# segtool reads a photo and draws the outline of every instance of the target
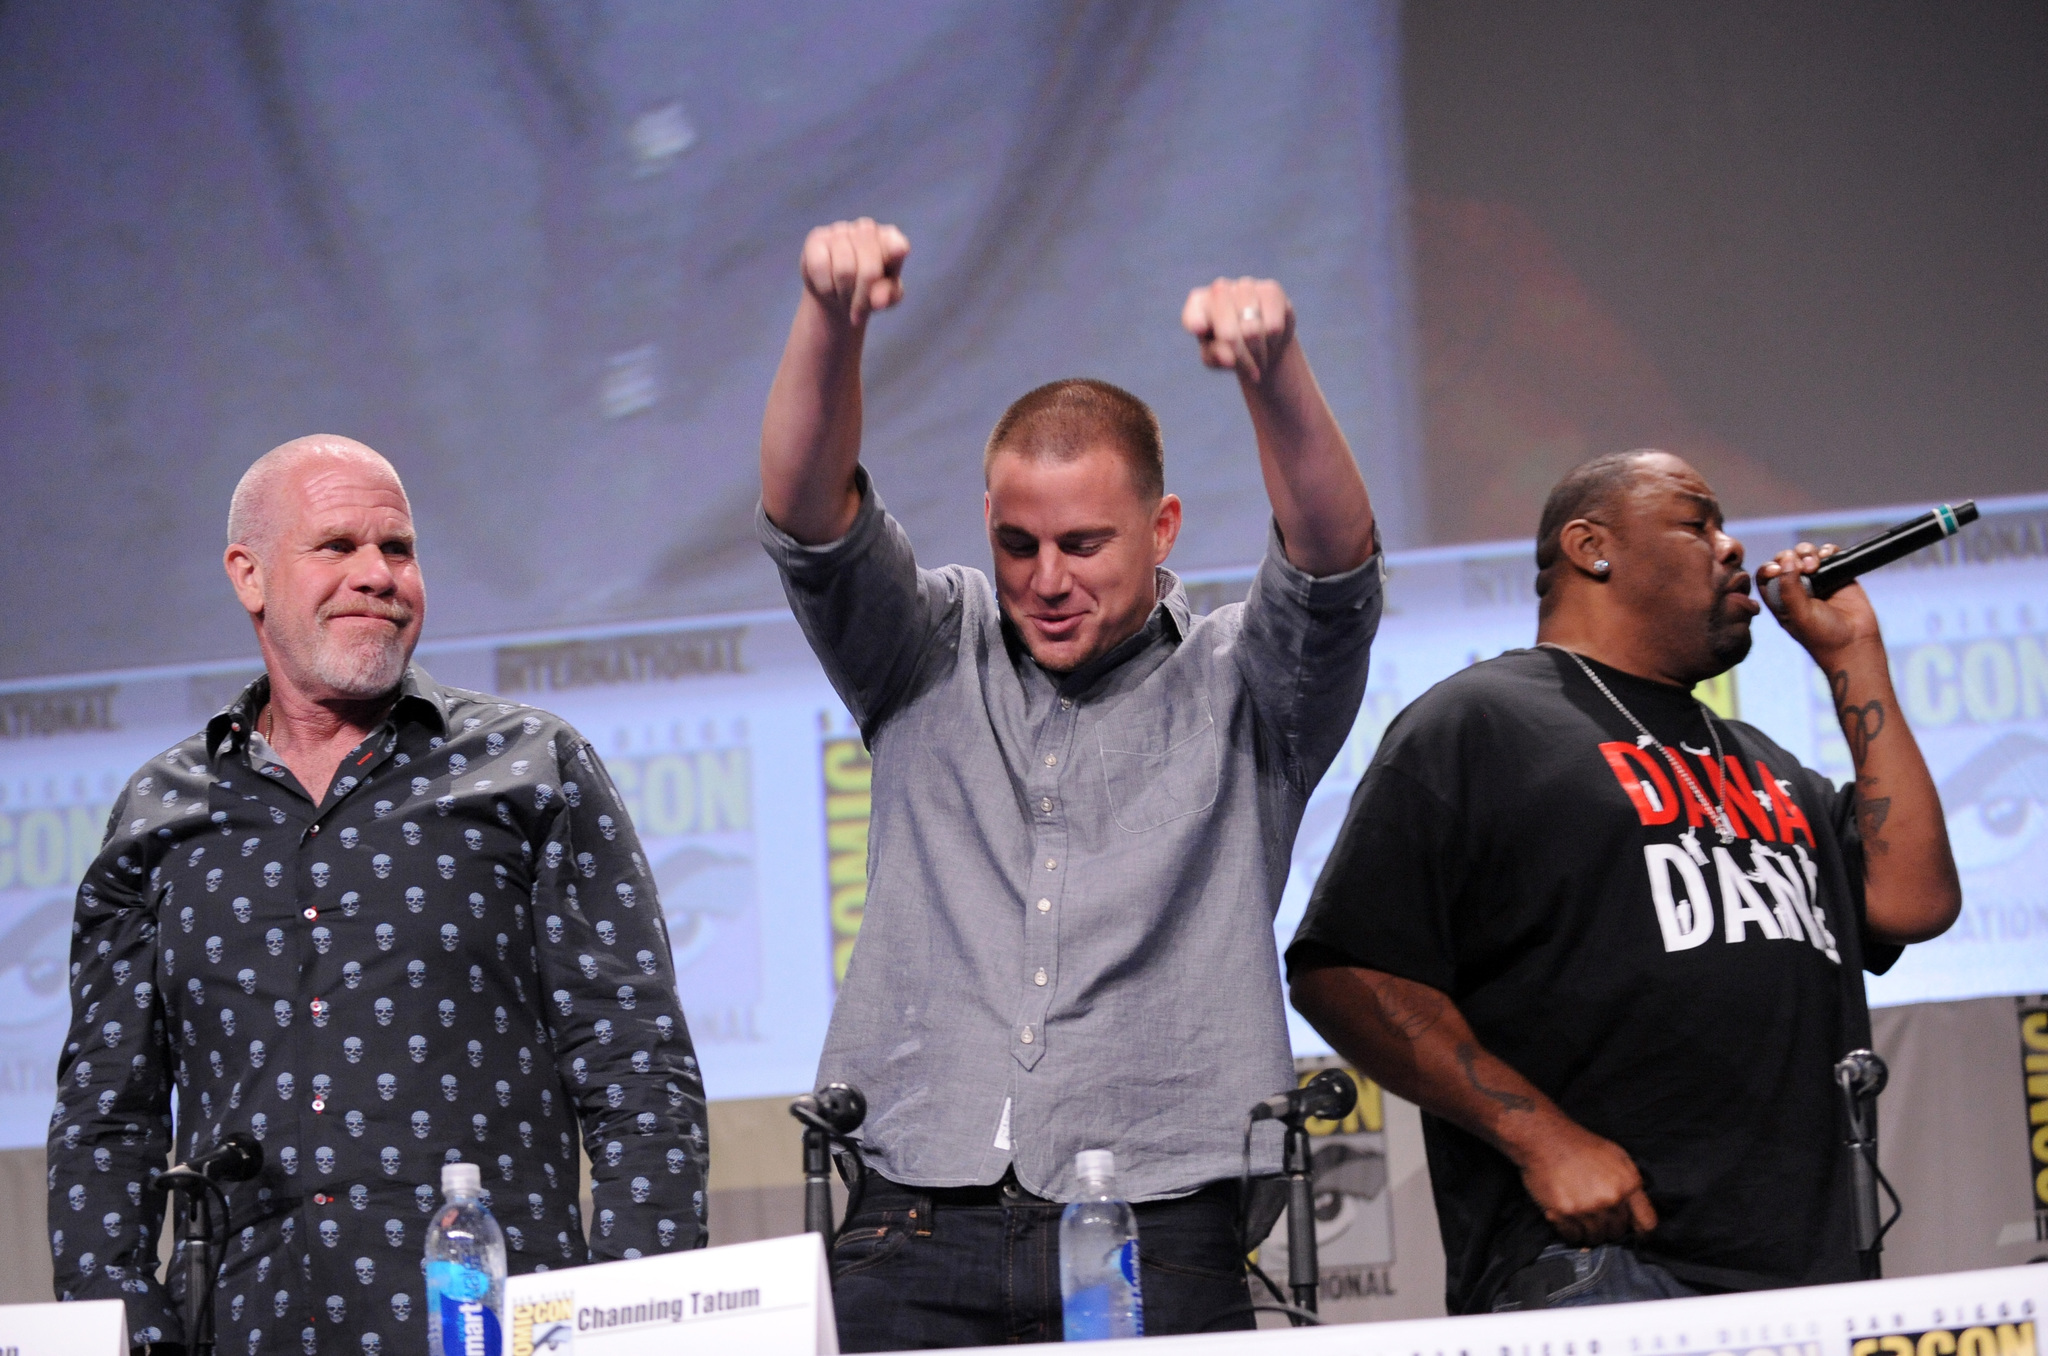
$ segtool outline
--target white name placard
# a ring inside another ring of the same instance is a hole
[[[1592,1307],[1223,1334],[1150,1338],[1097,1345],[1099,1356],[1334,1356],[2048,1356],[2039,1322],[2048,1311],[2048,1265]]]
[[[532,1274],[508,1279],[505,1292],[506,1356],[672,1356],[677,1350],[746,1350],[750,1356],[837,1356],[837,1336],[824,1250],[816,1233]]]
[[[129,1343],[124,1304],[119,1299],[0,1306],[0,1356],[126,1356]]]

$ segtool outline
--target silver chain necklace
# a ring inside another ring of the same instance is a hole
[[[1581,655],[1563,646],[1541,641],[1538,648],[1549,648],[1568,655],[1599,691],[1639,732],[1638,747],[1652,747],[1660,753],[1714,825],[1716,834],[1723,846],[1732,843],[1736,836],[1725,807],[1725,770],[1716,779],[1718,803],[1709,802],[1699,785],[1675,754],[1653,735],[1624,703],[1615,695]],[[1726,762],[1722,744],[1710,712],[1695,699],[1706,723],[1715,755],[1717,769],[1725,769]]]

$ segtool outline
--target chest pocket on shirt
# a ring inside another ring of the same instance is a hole
[[[1118,826],[1128,832],[1143,832],[1210,807],[1217,797],[1219,774],[1218,735],[1206,700],[1199,697],[1167,707],[1151,709],[1139,715],[1111,717],[1098,728],[1098,740],[1112,813]]]

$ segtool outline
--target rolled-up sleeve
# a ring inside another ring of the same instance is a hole
[[[49,1193],[48,1215],[56,1296],[63,1301],[114,1298],[126,1301],[131,1340],[183,1342],[182,1325],[156,1275],[156,1241],[164,1213],[164,1199],[150,1188],[171,1151],[171,1053],[160,991],[159,949],[145,820],[128,820],[132,795],[124,795],[111,814],[106,841],[76,893],[72,948],[72,1021],[58,1065],[58,1096],[48,1141]]]
[[[604,1261],[698,1246],[707,1242],[706,1201],[708,1154],[703,1084],[676,985],[672,954],[653,877],[613,780],[587,742],[565,735],[558,754],[562,800],[548,833],[535,887],[533,920],[539,968],[562,1086],[573,1104],[592,1165],[592,1256]]]
[[[841,700],[868,736],[909,689],[936,626],[958,599],[958,587],[948,572],[919,569],[905,530],[887,512],[864,469],[856,469],[860,502],[853,525],[838,541],[812,546],[796,541],[771,522],[764,507],[757,506],[757,534],[780,572],[791,609]]]
[[[1382,614],[1384,562],[1379,550],[1353,570],[1318,578],[1304,573],[1287,560],[1278,527],[1270,528],[1267,554],[1256,572],[1245,607],[1236,657],[1256,711],[1280,750],[1280,762],[1291,783],[1301,792],[1312,790],[1348,738],[1366,687],[1370,649]]]

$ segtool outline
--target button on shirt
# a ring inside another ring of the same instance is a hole
[[[346,757],[317,806],[252,729],[268,693],[261,679],[197,734],[139,769],[116,802],[106,843],[79,889],[72,959],[73,1011],[49,1145],[52,1245],[60,1296],[127,1299],[131,1334],[182,1342],[182,1326],[154,1272],[162,1203],[145,1189],[173,1149],[184,1158],[237,1130],[261,1140],[265,1164],[255,1180],[231,1187],[231,1235],[215,1308],[220,1349],[241,1355],[426,1351],[420,1259],[444,1161],[478,1163],[515,1272],[701,1245],[707,1150],[701,1081],[677,995],[659,901],[631,825],[599,758],[574,730],[547,712],[439,685],[415,667],[388,721]],[[595,1224],[587,1250],[578,1204],[577,1135],[592,1149]]]
[[[1290,565],[1275,533],[1246,600],[1195,620],[1177,578],[1159,571],[1159,603],[1138,635],[1064,677],[1039,669],[1003,621],[988,577],[966,566],[921,570],[901,529],[860,473],[861,507],[846,537],[810,548],[756,516],[796,616],[874,756],[868,893],[860,936],[834,1010],[818,1077],[861,1086],[871,1108],[862,1134],[869,1163],[892,1181],[927,1187],[994,1183],[1011,1165],[1026,1190],[1059,1201],[1073,1194],[1072,1156],[1086,1147],[1115,1150],[1121,1188],[1135,1201],[1171,1196],[1238,1173],[1244,1118],[1252,1103],[1293,1083],[1272,926],[1305,800],[1347,737],[1362,695],[1381,602],[1379,556],[1345,574],[1315,580]],[[1277,1165],[1277,1137],[1259,1144],[1261,1168]]]

